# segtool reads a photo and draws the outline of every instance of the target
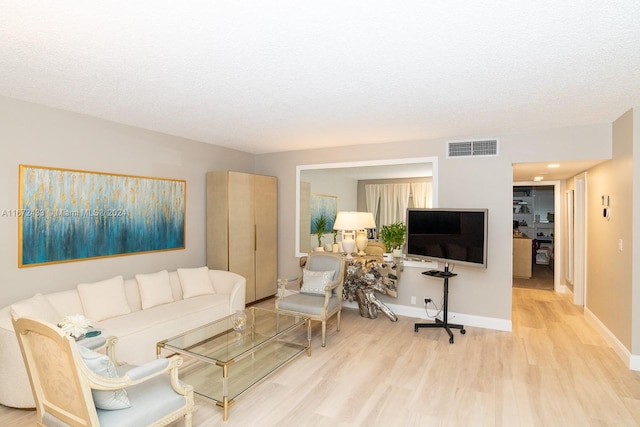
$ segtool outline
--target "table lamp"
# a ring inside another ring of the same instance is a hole
[[[360,227],[357,230],[356,245],[358,249],[358,255],[361,256],[367,255],[364,251],[368,245],[368,238],[366,229],[371,229],[376,228],[375,220],[372,213],[368,212],[358,212],[359,216]]]
[[[333,228],[342,232],[342,247],[346,254],[346,259],[353,259],[352,254],[356,249],[356,242],[355,237],[357,231],[367,228],[375,228],[375,223],[372,214],[367,212],[354,212],[342,211],[337,213]],[[363,243],[365,248],[367,243]],[[366,240],[366,232],[364,236]],[[364,254],[363,250],[360,251]]]

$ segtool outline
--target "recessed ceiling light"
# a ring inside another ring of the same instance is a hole
[[[533,180],[537,182],[540,181],[542,181],[544,178],[541,176],[535,176]]]
[[[549,163],[548,168],[558,168],[561,166],[558,164],[550,164]]]

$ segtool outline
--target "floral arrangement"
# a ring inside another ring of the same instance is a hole
[[[84,316],[79,314],[77,315],[72,315],[64,317],[58,324],[57,326],[61,328],[66,334],[72,337],[77,340],[83,337],[87,333],[88,329],[92,326],[90,321]]]

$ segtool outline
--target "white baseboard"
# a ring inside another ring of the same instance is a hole
[[[584,313],[585,317],[597,330],[622,361],[626,363],[630,370],[640,371],[640,355],[633,355],[617,338],[595,315],[595,314],[585,307]]]
[[[488,329],[511,332],[512,328],[511,320],[493,318],[457,313],[449,311],[448,316],[448,320],[452,323],[462,324],[466,326],[483,328]],[[414,307],[392,304],[385,304],[397,315],[433,321],[433,316],[436,316],[436,311],[428,310],[429,318],[422,307]],[[358,309],[357,302],[344,302],[343,307]],[[384,316],[384,313],[379,313],[379,316]]]

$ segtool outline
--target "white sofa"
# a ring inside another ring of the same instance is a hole
[[[96,283],[78,285],[75,289],[42,295],[38,294],[31,298],[17,302],[0,310],[0,404],[17,408],[31,408],[35,406],[26,372],[10,317],[32,316],[57,324],[65,316],[82,314],[91,321],[94,328],[102,330],[105,335],[117,336],[116,355],[118,360],[132,364],[142,364],[156,358],[156,343],[196,327],[228,315],[245,308],[246,281],[244,277],[227,271],[213,270],[202,267],[169,272],[165,271],[124,279],[120,276]]]

